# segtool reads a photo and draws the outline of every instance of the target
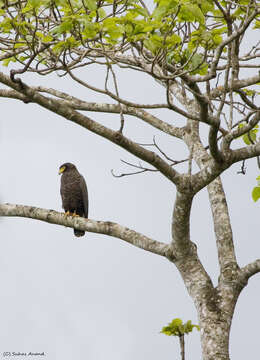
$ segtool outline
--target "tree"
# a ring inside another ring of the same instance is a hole
[[[260,258],[242,268],[237,263],[228,208],[220,176],[226,170],[234,164],[260,155],[260,144],[256,136],[260,113],[257,100],[260,79],[258,59],[259,55],[258,39],[248,45],[248,32],[254,34],[260,27],[260,8],[256,1],[214,1],[156,0],[154,9],[149,7],[150,3],[136,0],[123,1],[65,0],[22,1],[1,1],[1,62],[11,68],[10,76],[0,72],[0,82],[7,87],[0,90],[0,96],[38,105],[73,122],[121,147],[147,164],[128,164],[136,169],[128,174],[157,171],[175,185],[177,190],[172,219],[172,244],[166,244],[115,223],[67,217],[58,212],[24,205],[2,204],[0,210],[0,216],[21,216],[117,237],[145,250],[167,258],[176,266],[197,309],[201,334],[203,359],[229,359],[228,350],[230,328],[236,303],[249,278],[260,271]],[[215,288],[197,254],[197,247],[190,239],[190,212],[194,196],[207,186],[213,219],[220,271],[218,284]],[[134,141],[126,132],[127,115],[131,115],[150,126],[159,129],[173,139],[181,140],[188,147],[189,155],[187,159],[175,160],[153,140],[149,147]],[[117,67],[127,71],[142,72],[153,79],[165,90],[164,102],[149,104],[127,100],[121,94]],[[47,76],[55,72],[58,76],[66,76],[81,85],[84,89],[107,95],[113,103],[91,103],[58,90],[40,86],[32,86],[23,80],[22,74],[31,73]],[[105,70],[103,89],[88,83],[80,69],[94,64]],[[120,120],[117,130],[105,126],[86,115],[82,111],[119,114]],[[156,109],[167,109],[171,115],[170,121],[164,120],[155,113]],[[235,140],[243,135],[246,146],[239,147]],[[200,124],[204,124],[203,130],[206,134],[206,145],[199,131]],[[180,163],[186,163],[187,167],[183,173],[176,169]],[[175,125],[175,118],[183,122],[181,126]]]

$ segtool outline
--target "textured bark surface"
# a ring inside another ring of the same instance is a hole
[[[259,64],[255,65],[248,61],[259,59],[259,43],[243,56],[238,52],[246,31],[260,14],[259,5],[253,0],[245,11],[243,21],[231,15],[236,12],[243,13],[244,4],[226,2],[222,4],[213,0],[228,31],[219,34],[220,42],[205,50],[206,72],[196,72],[188,62],[176,64],[167,57],[167,48],[162,48],[156,55],[146,47],[144,41],[127,40],[124,35],[122,44],[104,46],[101,33],[89,42],[79,45],[73,50],[73,44],[58,54],[51,51],[51,44],[45,45],[36,36],[36,28],[31,42],[26,38],[27,46],[14,49],[20,35],[19,25],[3,35],[4,43],[0,60],[26,52],[25,63],[19,60],[18,65],[25,66],[19,70],[10,70],[10,76],[0,71],[0,97],[12,99],[28,104],[33,103],[107,140],[143,161],[145,165],[130,164],[139,173],[146,171],[157,171],[176,187],[176,198],[173,206],[171,236],[172,240],[170,244],[155,240],[114,222],[71,217],[55,211],[23,205],[7,204],[0,205],[0,216],[25,217],[89,232],[99,233],[118,238],[134,246],[167,258],[176,266],[197,310],[201,332],[202,355],[204,360],[229,360],[229,337],[233,314],[238,297],[250,277],[260,272],[260,258],[240,269],[237,263],[227,202],[220,176],[227,169],[238,161],[260,156],[260,141],[251,141],[249,145],[232,150],[232,141],[250,132],[260,122],[260,108],[243,88],[260,82],[260,73],[256,72],[254,76],[244,77],[239,73],[240,67],[259,69]],[[196,240],[196,244],[190,240],[190,217],[193,199],[199,191],[207,186],[214,227],[219,269],[219,279],[215,288],[198,256],[197,247],[202,245]],[[120,97],[115,73],[113,69],[114,63],[121,68],[142,73],[161,86],[165,97],[162,103],[143,104]],[[159,130],[173,140],[182,141],[188,149],[188,159],[174,160],[158,146],[154,138],[152,144],[138,144],[124,126],[124,115],[129,115],[146,126]],[[81,87],[83,97],[89,91],[106,96],[115,103],[95,103],[80,99],[57,89],[31,85],[23,81],[23,75],[27,71],[42,75],[54,72],[61,72]],[[106,67],[107,73],[104,80],[104,89],[88,83],[88,79],[76,76],[74,70],[93,63],[97,66]],[[88,112],[116,114],[120,121],[117,131],[91,118]],[[180,49],[185,49],[189,43],[192,24],[179,27]],[[25,2],[4,3],[3,12],[11,6],[12,10],[4,15],[7,19],[20,11]],[[201,122],[207,130],[207,144],[202,143],[199,128]],[[171,116],[164,119],[149,110],[166,109]],[[51,10],[48,21],[55,21],[49,28],[55,28],[60,19]],[[181,163],[188,163],[186,172],[180,173],[175,166]],[[144,13],[150,12],[141,0],[138,4]],[[182,126],[176,126],[175,116],[182,117]],[[218,26],[219,16],[216,24],[210,22],[207,32]],[[111,72],[115,91],[109,90]],[[120,17],[127,9],[128,1],[120,11]],[[113,2],[113,17],[119,4]],[[44,11],[38,24],[44,23]],[[42,72],[40,64],[48,67]],[[238,96],[239,100],[234,102],[233,96]],[[17,18],[25,16],[22,11]],[[195,172],[193,166],[194,161],[197,166]],[[73,35],[78,31],[74,26]],[[89,63],[83,63],[87,57]],[[160,0],[155,4],[160,7]],[[102,21],[97,14],[97,21]],[[229,108],[228,117],[225,109]],[[103,1],[97,3],[102,7]]]
[[[101,222],[88,219],[67,217],[53,210],[47,210],[28,206],[5,204],[0,205],[0,216],[17,216],[26,217],[64,226],[72,227],[76,229],[99,233],[119,238],[137,247],[168,258],[178,268],[188,292],[193,300],[197,310],[201,332],[202,351],[204,360],[229,360],[229,340],[230,328],[235,307],[239,294],[246,284],[249,277],[260,271],[260,259],[240,270],[237,264],[234,249],[231,225],[225,195],[219,175],[231,164],[229,159],[224,165],[218,163],[207,153],[200,140],[198,122],[188,122],[187,128],[179,129],[167,125],[163,126],[156,118],[138,109],[125,108],[128,112],[144,118],[147,122],[168,133],[183,138],[201,170],[195,174],[181,175],[156,154],[139,146],[118,133],[106,128],[74,110],[86,106],[89,110],[94,111],[94,105],[90,103],[77,102],[73,99],[51,100],[39,94],[34,88],[26,89],[21,92],[33,101],[98,134],[105,137],[151,164],[177,186],[177,191],[172,220],[172,243],[169,245],[149,238],[144,235],[112,222]],[[215,289],[209,276],[198,258],[196,245],[190,241],[190,214],[193,198],[198,191],[207,185],[214,224],[220,271],[219,283]],[[14,89],[2,95],[19,99],[23,97],[17,85],[10,82],[6,76],[2,74],[2,81]],[[120,110],[109,104],[103,104],[97,111],[115,112]],[[195,115],[198,109],[196,103],[186,103],[187,111],[196,108]],[[240,155],[234,155],[233,162],[237,161],[238,156],[244,156],[245,150],[241,149]],[[52,92],[52,90],[40,89],[41,92]],[[254,153],[260,152],[254,145]],[[246,151],[250,157],[250,147]],[[65,98],[64,94],[59,96]]]
[[[0,204],[0,216],[20,217],[24,217],[44,221],[50,223],[87,231],[112,236],[123,240],[135,246],[165,257],[170,250],[170,246],[147,237],[133,230],[113,222],[96,221],[79,217],[65,216],[65,214],[53,210],[49,210],[28,206],[12,204]]]

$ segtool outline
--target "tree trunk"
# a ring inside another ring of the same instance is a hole
[[[218,287],[214,289],[213,296],[209,296],[207,300],[203,297],[208,303],[206,307],[200,307],[199,312],[199,321],[201,328],[201,340],[203,360],[229,360],[229,341],[231,324],[237,300],[242,289],[244,288],[245,284],[241,282],[240,278],[241,271],[239,270],[233,272],[227,272],[229,276],[220,278]]]
[[[229,360],[229,337],[230,331],[231,319],[224,319],[217,313],[211,313],[204,316],[200,318],[201,334],[201,343],[203,356],[203,360]]]

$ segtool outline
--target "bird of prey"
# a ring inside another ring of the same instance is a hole
[[[85,217],[86,219],[88,216],[88,193],[86,183],[84,178],[78,171],[75,165],[71,163],[65,163],[59,167],[59,174],[62,174],[61,179],[61,184],[60,191],[62,199],[62,206],[66,214],[68,215]],[[79,237],[84,235],[86,233],[83,231],[74,229],[75,236]]]

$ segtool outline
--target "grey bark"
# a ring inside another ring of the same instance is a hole
[[[0,204],[0,216],[19,216],[86,231],[98,233],[118,238],[146,251],[168,258],[178,269],[197,310],[201,332],[203,360],[229,360],[229,334],[235,307],[239,295],[246,285],[249,278],[260,271],[260,258],[240,269],[236,259],[231,225],[226,198],[220,176],[229,167],[236,162],[260,155],[260,142],[234,150],[231,147],[232,141],[254,127],[260,120],[260,110],[239,89],[260,82],[260,74],[244,79],[238,79],[240,62],[254,55],[238,59],[236,45],[259,11],[256,6],[243,23],[225,38],[215,50],[207,75],[190,75],[184,71],[179,72],[170,64],[161,64],[156,58],[151,62],[152,55],[145,49],[137,55],[126,54],[119,51],[111,51],[108,55],[93,50],[88,52],[88,57],[94,60],[101,58],[122,65],[132,67],[149,75],[162,85],[167,91],[165,104],[136,104],[121,98],[105,89],[99,89],[76,77],[67,66],[69,75],[83,87],[110,96],[117,104],[87,102],[60,91],[39,86],[34,87],[0,73],[0,82],[8,88],[0,89],[0,96],[26,102],[32,102],[110,141],[146,162],[168,179],[177,188],[177,192],[172,215],[172,243],[168,244],[155,240],[128,228],[109,221],[104,222],[88,219],[67,217],[53,210],[48,210],[24,205]],[[128,138],[119,131],[112,130],[82,113],[87,111],[131,115],[166,134],[184,141],[190,153],[189,171],[183,175],[175,170],[162,153],[158,155]],[[197,246],[190,239],[190,216],[193,199],[203,187],[207,187],[214,225],[219,265],[219,280],[215,288],[197,254]],[[251,111],[241,119],[248,123],[244,128],[233,128],[230,124],[225,129],[220,126],[220,117],[227,95],[231,95],[237,91]],[[188,120],[183,128],[173,125],[174,121],[167,123],[147,110],[165,108],[183,116]],[[215,78],[220,67],[225,71],[225,86],[209,88],[205,94],[199,84]],[[209,127],[208,140],[209,148],[207,151],[201,142],[199,131],[200,121]],[[8,53],[0,56],[0,60],[24,51],[24,49],[9,49]],[[220,99],[220,107],[214,112],[210,106],[212,99]],[[192,165],[193,159],[200,169],[193,174]],[[85,58],[85,49],[78,51],[78,56]],[[220,59],[225,60],[224,68],[220,63]],[[227,56],[222,50],[228,46]],[[165,73],[174,74],[167,78]],[[222,136],[221,145],[218,136]],[[232,75],[229,79],[230,66]]]

